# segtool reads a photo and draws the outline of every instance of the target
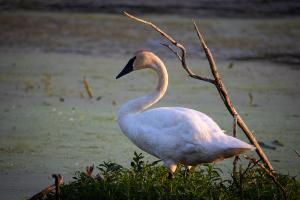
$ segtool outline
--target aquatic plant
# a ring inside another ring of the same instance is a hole
[[[135,152],[130,168],[126,168],[116,163],[110,162],[104,162],[98,166],[99,174],[93,177],[92,173],[76,172],[72,182],[60,186],[60,198],[65,200],[74,199],[165,199],[286,199],[298,199],[300,192],[300,182],[293,177],[273,172],[276,179],[283,187],[286,193],[286,198],[283,194],[281,189],[274,182],[267,172],[253,162],[249,162],[247,167],[240,166],[235,176],[231,174],[228,179],[224,178],[224,173],[213,164],[203,164],[202,166],[193,168],[188,174],[183,166],[179,167],[173,179],[168,179],[168,170],[157,161],[150,163],[143,160],[143,155]],[[49,193],[46,199],[55,199],[55,193]]]

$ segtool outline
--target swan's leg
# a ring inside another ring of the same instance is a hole
[[[189,166],[185,165],[185,171],[184,176],[186,179],[188,175],[192,166]]]
[[[191,166],[186,166],[187,173],[188,172],[190,172],[190,169],[193,167]]]
[[[168,179],[172,179],[174,176],[175,170],[176,172],[177,164],[172,161],[168,160],[165,160],[163,161],[166,167],[168,168],[169,172]]]
[[[174,174],[170,172],[168,172],[168,179],[173,179],[174,178]]]

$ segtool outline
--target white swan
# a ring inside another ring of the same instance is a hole
[[[117,79],[133,71],[148,68],[152,69],[157,73],[159,80],[157,87],[154,91],[145,96],[131,100],[122,105],[118,112],[118,122],[121,129],[126,136],[137,146],[148,153],[161,159],[169,171],[169,176],[172,177],[179,163],[183,164],[188,167],[199,164],[213,162],[227,158],[251,150],[255,150],[254,146],[248,144],[231,136],[226,135],[212,119],[203,113],[191,109],[179,107],[163,107],[147,110],[151,106],[160,100],[166,92],[168,84],[168,75],[164,64],[156,55],[151,52],[142,50],[144,51],[138,51],[134,57],[130,59],[128,63],[116,78]]]

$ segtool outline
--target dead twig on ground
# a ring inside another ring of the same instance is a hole
[[[90,166],[87,166],[86,169],[86,174],[91,177],[92,177],[92,174],[94,169],[94,165]]]
[[[228,94],[225,86],[221,79],[221,77],[214,59],[210,50],[207,46],[195,22],[194,21],[194,26],[201,44],[201,45],[205,52],[207,58],[209,62],[210,68],[213,75],[214,79],[207,78],[196,74],[192,72],[192,71],[188,66],[186,62],[186,51],[185,47],[155,25],[151,22],[141,19],[125,12],[124,13],[126,16],[136,21],[140,22],[149,26],[154,29],[159,33],[173,45],[181,51],[181,55],[179,55],[177,51],[173,50],[169,45],[164,45],[172,51],[178,58],[181,62],[183,68],[187,73],[190,77],[210,83],[214,85],[217,89],[226,107],[232,116],[236,116],[238,125],[243,131],[252,144],[256,147],[256,151],[260,158],[262,159],[269,169],[274,170],[269,160],[260,146],[256,140],[252,133],[236,110],[233,106]]]
[[[93,92],[90,85],[84,76],[83,81],[84,87],[86,91],[90,98],[93,98]]]
[[[87,166],[86,169],[86,175],[94,179],[99,181],[103,180],[103,179],[100,174],[98,174],[95,176],[92,175],[94,169],[94,165],[90,166]]]
[[[63,184],[64,181],[62,176],[59,174],[57,174],[55,180],[55,184],[50,185],[45,188],[40,192],[31,197],[29,200],[34,200],[43,199],[43,197],[44,197],[49,193],[54,191],[55,189],[56,191],[56,187],[58,187]]]

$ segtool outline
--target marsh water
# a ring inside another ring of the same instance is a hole
[[[155,88],[157,79],[154,73],[148,70],[135,72],[121,79],[115,80],[115,76],[138,48],[147,48],[157,53],[165,63],[170,76],[169,88],[164,98],[154,106],[178,106],[187,107],[204,112],[213,118],[228,134],[232,134],[232,119],[222,102],[216,89],[210,84],[189,78],[182,69],[177,59],[160,45],[160,37],[151,30],[136,24],[119,15],[71,15],[52,13],[1,13],[0,18],[2,22],[0,54],[0,177],[0,199],[18,199],[28,197],[32,195],[53,182],[50,174],[61,173],[68,182],[76,170],[85,170],[86,166],[111,160],[129,167],[134,151],[142,152],[121,133],[116,121],[116,111],[121,104],[129,99],[141,96]],[[300,112],[300,70],[296,54],[300,47],[295,40],[299,41],[300,25],[299,20],[265,20],[208,19],[198,21],[209,35],[208,39],[217,56],[217,61],[222,77],[235,106],[262,146],[276,170],[300,177],[300,159],[294,151],[299,150]],[[197,59],[198,46],[196,37],[191,37],[192,33],[182,34],[185,27],[178,28],[177,22],[186,26],[188,19],[171,16],[147,16],[163,26],[178,37],[182,36],[184,42],[188,43],[191,54],[188,60],[191,67],[196,73],[211,76],[207,61],[203,57],[203,52]],[[227,174],[231,169],[233,160],[229,159],[217,164]],[[83,78],[88,80],[94,94],[94,98],[89,98],[83,86]],[[276,46],[280,49],[287,49],[294,53],[291,58],[284,54],[273,59],[279,49],[271,49]],[[277,27],[291,27],[287,30],[278,30],[278,35],[271,33]],[[220,36],[216,27],[220,28],[224,34],[227,29],[231,34]],[[238,130],[238,137],[247,141],[241,130]],[[279,43],[273,43],[278,37],[287,34]],[[260,33],[248,41],[247,37],[253,33]],[[145,153],[147,159],[151,161],[156,159]],[[274,57],[261,59],[267,53]],[[269,33],[269,40],[262,33]],[[263,24],[267,27],[261,31]]]

